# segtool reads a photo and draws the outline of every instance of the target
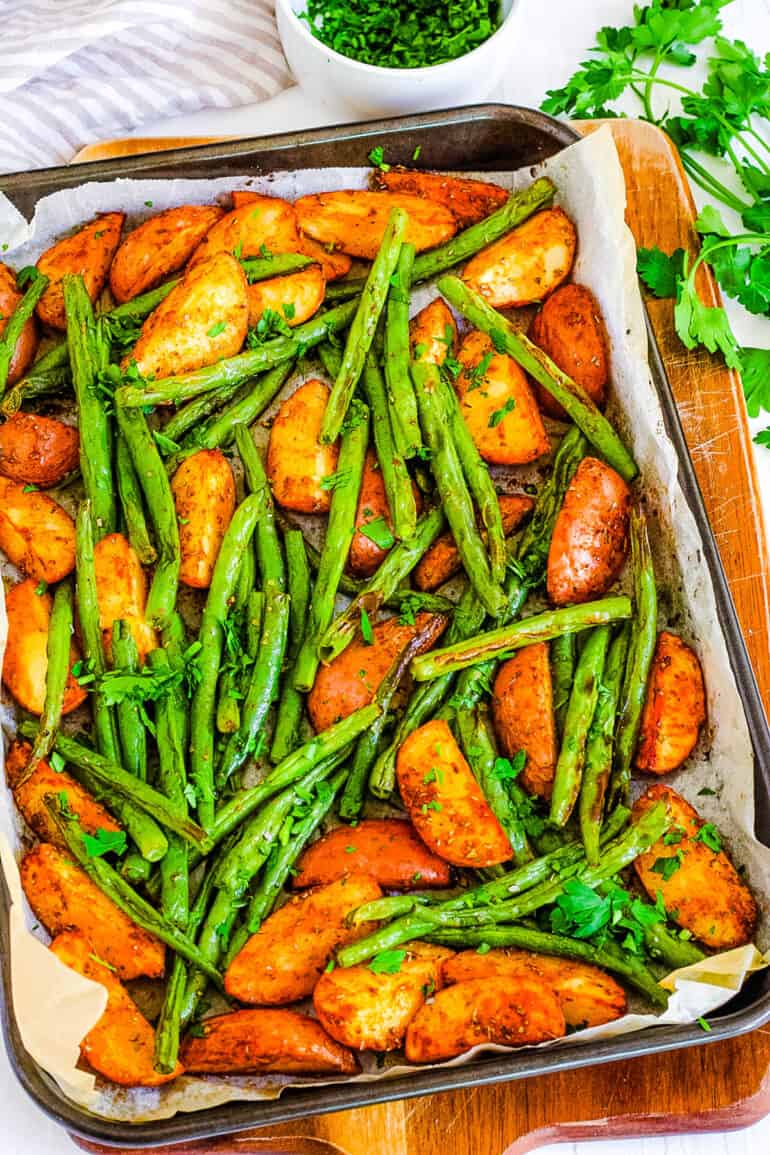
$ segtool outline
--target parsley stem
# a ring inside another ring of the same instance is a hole
[[[679,153],[686,172],[706,192],[720,199],[729,207],[739,214],[751,207],[749,203],[742,200],[706,168],[693,158],[687,149],[682,148]]]

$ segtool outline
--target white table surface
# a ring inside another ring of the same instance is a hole
[[[581,60],[585,59],[595,30],[603,25],[628,23],[631,0],[518,0],[522,52],[514,56],[501,90],[490,99],[538,107],[546,88],[562,85]],[[260,135],[354,121],[347,108],[310,100],[296,87],[263,104],[231,110],[215,110],[142,125],[135,134],[143,136],[184,135]],[[543,1155],[755,1155],[770,1150],[770,1117],[743,1131],[721,1134],[554,1145],[539,1149]],[[17,1084],[0,1047],[0,1101],[5,1119],[0,1136],[0,1155],[72,1155],[75,1147],[58,1126],[46,1119]],[[745,40],[759,56],[770,50],[770,0],[735,0],[722,12],[726,35]],[[728,304],[732,325],[741,344],[767,346],[770,342],[770,321],[752,317]],[[756,459],[766,523],[770,526],[770,450],[757,447]],[[751,423],[755,430],[770,425],[770,414]],[[607,1066],[608,1086],[613,1078],[613,1067]],[[477,1155],[503,1155],[497,1152],[480,1151]],[[688,69],[686,84],[697,73]],[[462,93],[458,93],[456,104],[463,104]],[[706,200],[695,190],[699,204]],[[364,1155],[357,1148],[350,1155]]]

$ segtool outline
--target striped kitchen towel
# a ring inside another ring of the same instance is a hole
[[[65,163],[85,144],[129,132],[144,123],[205,108],[228,108],[268,99],[291,83],[275,26],[272,0],[0,0],[0,172],[11,172]]]

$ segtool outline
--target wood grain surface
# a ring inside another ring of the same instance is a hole
[[[312,1118],[207,1144],[185,1144],[172,1150],[207,1155],[255,1152],[259,1155],[443,1155],[520,1155],[548,1142],[731,1129],[749,1125],[770,1112],[770,1027],[736,1039],[661,1055]],[[763,523],[740,379],[715,356],[685,350],[674,334],[671,301],[649,301],[650,316],[667,369],[766,708],[770,707],[770,656],[768,652],[768,562]],[[629,223],[639,246],[696,249],[695,206],[675,150],[663,133],[649,125],[628,120],[610,121],[626,176]],[[719,303],[718,289],[703,266],[699,292],[708,304]],[[111,142],[107,155],[122,155],[123,142]],[[595,123],[575,126],[588,133]],[[93,147],[87,159],[97,159]]]

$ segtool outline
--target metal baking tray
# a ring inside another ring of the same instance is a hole
[[[755,1029],[770,1020],[770,973],[766,969],[749,980],[739,994],[710,1018],[711,1032],[705,1033],[697,1024],[664,1027],[594,1043],[492,1055],[461,1067],[427,1070],[376,1083],[338,1084],[287,1091],[276,1101],[229,1104],[160,1121],[133,1124],[102,1119],[73,1104],[25,1052],[13,1014],[8,951],[8,895],[3,881],[0,909],[0,947],[2,967],[2,1024],[9,1056],[19,1081],[45,1113],[79,1136],[126,1149],[207,1138],[302,1117],[471,1086],[500,1082],[723,1040]],[[116,160],[16,174],[0,179],[0,187],[28,218],[42,196],[89,181],[110,181],[119,177],[198,178],[244,174],[267,174],[275,170],[366,164],[372,146],[381,145],[392,163],[412,164],[413,151],[420,144],[426,167],[451,170],[502,170],[534,165],[580,138],[569,126],[530,109],[491,104],[387,120],[214,144]],[[770,732],[727,583],[661,358],[648,323],[650,365],[668,430],[679,458],[679,479],[702,535],[704,560],[713,580],[718,610],[737,686],[743,702],[755,754],[756,835],[770,846]]]

